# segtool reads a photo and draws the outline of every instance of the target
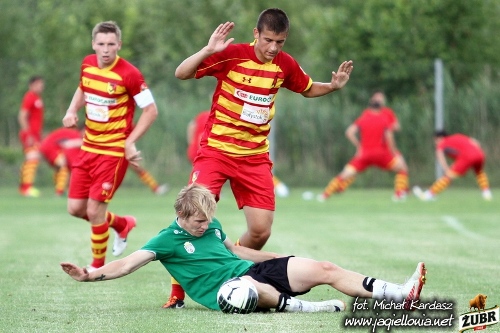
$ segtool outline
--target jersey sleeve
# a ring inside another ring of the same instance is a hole
[[[172,243],[168,238],[169,233],[168,229],[164,229],[157,235],[149,240],[141,249],[147,251],[151,252],[155,254],[155,260],[160,260],[168,258],[172,256],[173,252],[173,248],[170,246]]]
[[[301,67],[295,59],[288,54],[283,52],[283,70],[285,70],[286,76],[282,86],[292,91],[297,93],[301,93],[307,90],[311,87],[313,81],[310,77]]]
[[[215,218],[213,218],[211,224],[212,222],[212,227],[216,229],[217,230],[219,230],[220,234],[220,238],[223,243],[226,240],[227,236],[222,229],[222,226],[219,220]]]
[[[29,113],[32,109],[34,104],[36,100],[35,95],[28,93],[24,95],[21,105],[21,109],[28,112]]]
[[[198,67],[195,76],[196,80],[206,76],[212,76],[221,79],[226,76],[227,69],[226,68],[230,61],[235,55],[233,54],[235,49],[235,45],[229,45],[227,48],[220,52],[214,54],[210,56],[203,60]]]

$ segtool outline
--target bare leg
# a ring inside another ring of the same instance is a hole
[[[363,281],[365,276],[352,271],[346,270],[330,262],[321,262],[306,258],[290,257],[288,265],[288,276],[291,289],[296,292],[301,292],[323,284],[327,284],[347,295],[355,297],[363,297],[368,298],[372,297],[372,293],[363,288]]]
[[[246,206],[243,208],[247,222],[247,231],[239,238],[240,245],[254,249],[259,250],[264,246],[271,234],[271,228],[273,221],[274,215],[274,211],[268,210]]]

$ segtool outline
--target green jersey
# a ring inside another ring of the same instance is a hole
[[[151,239],[141,249],[155,253],[155,260],[159,260],[168,271],[180,284],[193,300],[211,309],[218,310],[217,293],[221,285],[231,278],[244,275],[254,263],[250,261],[241,259],[227,249],[223,242],[226,238],[219,221],[214,218],[205,232],[201,237],[193,236],[186,231],[175,221],[167,228],[162,230],[157,236]]]

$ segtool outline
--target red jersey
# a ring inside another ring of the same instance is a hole
[[[134,97],[147,88],[141,72],[131,64],[118,56],[113,64],[105,68],[98,68],[97,55],[93,54],[84,58],[82,62],[79,87],[84,92],[86,113],[85,132],[82,149],[89,152],[120,157],[124,156],[124,150],[125,140],[132,130],[135,105]]]
[[[469,137],[463,134],[458,133],[444,137],[438,145],[436,149],[444,152],[445,155],[453,159],[462,158],[474,158],[484,154],[482,149]]]
[[[384,108],[383,106],[380,112],[388,119],[390,129],[394,129],[394,127],[396,124],[398,120],[397,117],[392,109],[384,106]]]
[[[28,125],[29,127],[28,132],[32,135],[39,141],[41,140],[41,136],[43,128],[44,105],[41,97],[32,91],[28,91],[24,96],[22,102],[21,109],[28,113]]]
[[[82,137],[81,132],[78,130],[70,128],[60,128],[55,130],[45,137],[42,142],[40,147],[40,151],[47,161],[52,165],[54,164],[55,160],[60,153],[64,153],[67,162],[69,167],[71,168],[75,161],[76,157],[80,150],[80,146],[67,148],[64,144],[66,141],[74,139],[81,139]]]
[[[212,102],[211,112],[201,142],[201,147],[210,147],[232,156],[247,156],[269,152],[268,136],[270,131],[270,122],[274,116],[275,110],[274,104],[279,88],[283,87],[295,92],[301,93],[309,89],[312,84],[311,78],[304,72],[296,61],[288,54],[280,51],[271,62],[263,63],[256,57],[253,44],[232,44],[222,51],[207,58],[198,66],[195,78],[213,76],[217,79],[217,83]]]
[[[192,163],[200,145],[201,138],[205,130],[205,126],[209,117],[210,111],[203,111],[197,115],[193,121],[195,127],[192,141],[188,148],[187,153],[188,158]]]
[[[385,136],[386,131],[390,129],[390,124],[388,118],[380,112],[375,112],[370,109],[365,109],[359,117],[355,120],[354,124],[358,127],[360,139],[360,145],[362,150],[381,149],[386,149],[388,148]]]

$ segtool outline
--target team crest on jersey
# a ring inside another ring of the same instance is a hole
[[[220,230],[216,229],[215,230],[215,234],[220,240],[221,238],[221,234]]]
[[[116,93],[116,89],[117,87],[116,83],[108,82],[107,90],[108,94],[112,94]]]
[[[185,250],[190,254],[194,253],[195,252],[195,248],[193,244],[190,242],[185,242],[184,245]]]
[[[197,179],[199,174],[199,171],[196,171],[192,173],[191,181],[192,183],[196,182]]]

